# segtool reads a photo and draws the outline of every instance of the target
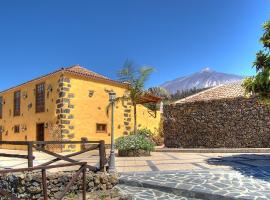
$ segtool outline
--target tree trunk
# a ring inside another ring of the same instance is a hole
[[[138,133],[137,132],[137,110],[136,103],[133,104],[134,108],[134,134]]]

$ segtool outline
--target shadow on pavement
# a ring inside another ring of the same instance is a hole
[[[217,165],[228,166],[232,168],[232,169],[241,173],[242,175],[247,176],[251,176],[257,179],[259,179],[270,182],[270,154],[238,154],[240,155],[236,155],[224,157],[209,158],[211,159],[206,160],[208,164],[213,165]]]

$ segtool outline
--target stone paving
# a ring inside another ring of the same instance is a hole
[[[157,200],[200,200],[196,198],[191,198],[178,195],[175,195],[171,193],[168,193],[153,189],[139,187],[129,186],[121,184],[119,184],[116,188],[123,192],[121,193],[132,195],[133,199],[136,200],[152,200],[150,199]]]
[[[193,164],[197,164],[201,169],[177,170],[172,171],[166,170],[160,171],[155,169],[151,172],[130,172],[122,173],[120,181],[121,183],[118,187],[122,188],[132,194],[135,199],[158,199],[161,195],[163,199],[225,199],[223,200],[231,199],[270,199],[270,154],[225,154],[213,156],[213,154],[200,154],[200,156],[207,158],[202,162],[193,162]],[[152,191],[159,191],[159,194]],[[181,158],[184,158],[183,153]]]
[[[151,191],[152,189],[171,194],[178,195],[181,197],[203,199],[266,199],[264,200],[270,199],[270,182],[264,180],[259,178],[249,177],[244,175],[237,171],[225,170],[195,170],[191,171],[182,171],[160,172],[132,173],[121,174],[120,187],[125,188],[125,186],[136,187],[140,187],[145,188],[139,193],[133,192],[132,188],[128,190],[133,194],[135,198],[148,199],[147,196]],[[270,171],[259,170],[261,171],[256,173],[254,169],[254,174],[262,173],[260,177],[270,177]],[[175,197],[171,197],[167,199],[178,199]],[[156,197],[160,196],[158,195],[152,197]],[[149,187],[149,190],[145,189]]]

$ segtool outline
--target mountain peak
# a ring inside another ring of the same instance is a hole
[[[207,67],[203,69],[202,68],[201,72],[214,72],[214,70],[213,70],[209,67]]]
[[[219,72],[217,72],[208,67],[206,67],[199,72],[186,76],[174,79],[175,80],[168,81],[161,85],[161,87],[163,87],[171,93],[174,93],[178,91],[184,91],[195,88],[199,89],[204,88],[212,87],[232,82],[241,80],[244,78],[241,76],[232,74],[228,74]]]

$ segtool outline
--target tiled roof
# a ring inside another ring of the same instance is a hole
[[[230,98],[241,97],[245,95],[245,91],[243,87],[241,86],[242,82],[243,81],[239,81],[231,83],[222,85],[208,89],[198,93],[185,98],[179,100],[174,103],[183,103],[201,101],[206,101],[219,99]]]
[[[65,72],[80,76],[87,77],[85,78],[90,78],[107,81],[107,82],[112,83],[126,87],[128,87],[128,83],[124,83],[110,79],[104,76],[89,70],[78,65],[75,65],[70,67],[60,69],[50,73],[31,80],[21,84],[10,88],[3,91],[0,91],[0,93],[2,93],[10,90],[24,85],[30,83],[34,81],[40,80],[47,77],[51,76],[58,73],[65,73]]]
[[[109,80],[110,79],[104,76],[89,70],[78,65],[74,65],[76,66],[72,66],[67,68],[63,68],[64,71],[73,73],[84,76],[91,77],[95,77]]]

